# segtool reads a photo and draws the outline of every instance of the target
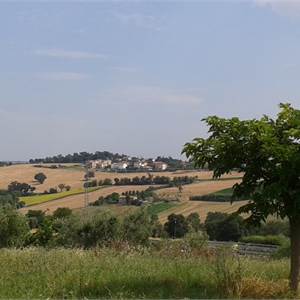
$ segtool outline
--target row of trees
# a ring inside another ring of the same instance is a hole
[[[93,179],[84,183],[84,187],[91,187],[111,185],[121,186],[126,185],[161,185],[176,186],[190,184],[197,180],[197,176],[180,176],[171,178],[166,176],[152,176],[150,173],[148,176],[144,176],[140,177],[137,176],[132,178],[125,177],[121,178],[115,178],[113,181],[109,178],[102,180],[97,181],[96,179]],[[91,176],[87,176],[85,180],[92,177]]]

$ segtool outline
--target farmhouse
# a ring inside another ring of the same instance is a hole
[[[115,162],[117,163],[112,163],[111,165],[111,169],[114,170],[125,170],[127,168],[128,164],[127,162]]]
[[[92,160],[87,163],[87,165],[88,167],[94,169],[104,169],[111,166],[112,162],[111,160]]]
[[[163,171],[167,169],[168,167],[169,166],[165,163],[160,161],[157,161],[153,162],[153,164],[154,170],[161,171]]]

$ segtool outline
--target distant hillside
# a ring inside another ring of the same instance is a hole
[[[144,160],[143,158],[131,157],[127,155],[123,154],[116,153],[112,153],[108,151],[96,151],[95,153],[81,152],[72,154],[62,155],[58,155],[50,157],[43,158],[29,159],[29,163],[33,164],[46,163],[84,163],[91,160],[99,160],[97,159],[106,160],[110,160],[114,162],[122,160],[128,161],[127,160],[131,159],[131,161],[135,161]],[[158,156],[154,161],[161,161],[167,163],[169,169],[193,169],[193,164],[184,161],[180,159],[176,159],[169,156],[169,157]],[[152,158],[148,158],[145,160],[152,160]]]
[[[121,154],[116,153],[116,154],[106,151],[97,151],[94,153],[82,152],[70,154],[65,155],[65,156],[60,154],[55,156],[51,157],[32,159],[29,160],[30,163],[83,163],[90,160],[95,160],[100,159],[107,160],[111,160],[113,161],[123,159],[127,159],[128,157],[127,155]]]

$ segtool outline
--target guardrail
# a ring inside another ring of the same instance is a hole
[[[276,252],[279,248],[280,247],[276,245],[256,244],[252,243],[232,242],[231,242],[230,242],[208,241],[208,246],[212,248],[220,248],[222,247],[235,248],[238,254],[242,255],[257,256],[269,256]]]

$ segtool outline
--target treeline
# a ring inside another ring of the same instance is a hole
[[[131,178],[126,177],[120,178],[116,178],[113,180],[109,178],[102,180],[97,181],[96,179],[83,183],[85,187],[91,187],[111,185],[121,186],[128,185],[167,185],[170,187],[184,185],[193,183],[198,180],[198,176],[180,176],[171,178],[166,176],[154,176],[151,175],[147,176],[138,177],[138,176]]]
[[[181,161],[183,160],[173,158],[169,156],[169,157],[158,156],[156,159],[156,161],[160,161],[166,163],[168,166],[168,170],[172,170],[183,169],[190,170],[195,168],[193,163],[189,162]]]
[[[0,167],[9,166],[13,165],[12,164],[12,162],[4,162],[0,161]]]
[[[126,159],[128,156],[123,154],[113,153],[106,151],[96,151],[95,153],[83,152],[76,153],[64,155],[60,155],[49,157],[43,158],[31,159],[28,161],[32,164],[45,163],[84,163],[90,160],[99,160],[97,159],[106,160],[111,160],[113,161]]]
[[[150,187],[143,191],[133,191],[135,190],[130,191],[122,192],[122,194],[115,192],[106,196],[105,197],[101,196],[95,201],[91,203],[90,202],[90,206],[100,206],[106,204],[117,204],[130,205],[139,206],[143,205],[144,201],[149,200],[153,200],[158,201],[160,200],[151,187]]]

